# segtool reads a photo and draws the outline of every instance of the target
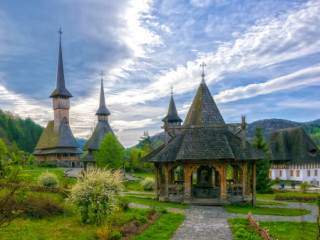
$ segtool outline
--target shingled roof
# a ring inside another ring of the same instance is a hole
[[[285,161],[290,164],[315,163],[320,163],[320,153],[318,148],[305,131],[301,126],[297,126],[299,127],[294,127],[282,129],[275,131],[268,142],[270,151],[269,150],[270,159],[271,161],[278,162]]]
[[[83,151],[90,150],[94,150],[94,151],[99,149],[100,142],[104,139],[105,135],[106,134],[110,132],[114,135],[113,131],[110,126],[107,120],[99,120],[97,125],[96,126],[92,135],[82,148]]]
[[[205,82],[206,81],[202,81],[198,89],[193,101],[183,125],[185,126],[190,125],[196,125],[217,124],[223,124],[225,123],[215,102]]]
[[[178,115],[177,110],[175,104],[174,97],[173,99],[173,94],[171,94],[171,97],[169,106],[167,114],[162,120],[164,122],[173,123],[182,122],[181,118]]]
[[[233,134],[226,128],[210,127],[214,124],[225,124],[217,106],[214,101],[205,81],[202,81],[197,92],[184,123],[185,128],[183,132],[173,138],[169,143],[158,148],[142,159],[142,161],[159,162],[170,162],[190,160],[220,160],[229,159],[238,161],[243,160],[259,160],[269,158],[266,154],[252,146],[247,141],[245,149],[243,148],[241,138]]]
[[[56,89],[54,90],[50,96],[50,97],[54,98],[58,96],[63,96],[69,98],[73,97],[71,93],[66,89],[65,83],[64,72],[62,54],[61,39],[60,37],[59,48],[59,54],[58,63],[57,80]]]
[[[80,151],[76,149],[78,146],[73,135],[68,122],[66,118],[64,118],[60,127],[58,131],[54,131],[54,121],[50,121],[45,129],[44,129],[36,146],[34,154],[36,154],[42,152],[38,150],[40,150],[58,148],[68,148],[69,153],[73,147],[73,153],[80,153]]]

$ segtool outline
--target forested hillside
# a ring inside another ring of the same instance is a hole
[[[43,129],[40,125],[36,124],[29,118],[24,120],[18,117],[17,117],[10,113],[5,113],[0,109],[0,136],[8,147],[9,149],[18,147],[20,151],[21,150],[27,152],[32,153],[36,145],[41,134]]]

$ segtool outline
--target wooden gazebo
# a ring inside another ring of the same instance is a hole
[[[249,202],[255,205],[256,193],[256,161],[268,158],[268,156],[248,143],[245,139],[246,125],[244,116],[241,123],[237,124],[225,124],[221,115],[204,80],[204,75],[203,73],[201,83],[190,108],[183,126],[181,126],[181,120],[178,116],[172,96],[167,116],[163,119],[166,138],[166,143],[146,156],[141,161],[153,162],[155,167],[156,198],[165,201],[181,202],[191,204],[220,205],[229,204],[235,202]],[[242,137],[236,136],[241,133]]]

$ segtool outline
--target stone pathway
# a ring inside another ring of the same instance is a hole
[[[239,218],[237,217],[247,218],[247,214],[236,214],[225,211],[223,207],[213,206],[192,206],[188,209],[184,209],[166,208],[170,211],[182,211],[186,216],[186,218],[176,231],[171,240],[191,240],[195,239],[200,240],[229,240],[234,238],[228,224],[227,219],[232,218]],[[253,215],[257,221],[292,221],[299,222],[303,221],[310,222],[316,222],[317,218],[318,210],[316,205],[310,205],[307,203],[302,203],[301,208],[309,210],[313,212],[307,215],[293,217],[283,216],[261,215]],[[300,208],[300,203],[294,202],[286,202],[271,200],[266,201],[279,202],[288,204],[288,206],[267,205],[263,207],[286,208]],[[130,207],[143,208],[151,207],[147,205],[130,203]]]

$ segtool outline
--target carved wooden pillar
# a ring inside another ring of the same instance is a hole
[[[255,206],[256,204],[256,161],[255,163],[254,161],[252,170],[253,172],[253,179],[252,194],[252,205]]]
[[[250,167],[251,169],[250,165],[252,164],[248,163],[247,166],[247,184],[246,191],[247,195],[250,195],[251,191],[251,185],[250,180],[251,182],[250,175],[251,174]]]
[[[169,167],[167,166],[165,166],[165,195],[168,199],[169,193],[168,185],[169,183]]]
[[[159,197],[159,193],[158,190],[159,183],[158,183],[159,181],[158,170],[159,172],[158,167],[156,164],[155,169],[155,197],[158,201]]]
[[[159,191],[160,192],[159,195],[162,196],[164,195],[163,188],[162,189],[163,181],[162,183],[163,177],[162,168],[161,164],[158,168],[158,172],[159,178],[158,176]]]
[[[226,165],[224,164],[222,164],[220,172],[220,187],[221,185],[220,198],[222,199],[226,199],[227,197],[227,178],[226,174],[227,176]]]
[[[184,189],[185,187],[184,194],[184,198],[186,199],[190,199],[191,197],[191,177],[192,171],[190,170],[190,166],[186,166],[185,169],[185,178]]]
[[[246,194],[246,173],[247,165],[245,164],[243,164],[241,168],[242,169],[241,173],[242,171],[241,175],[242,173],[241,177],[242,176],[241,180],[242,182],[242,189],[243,187],[242,192],[243,198]]]

